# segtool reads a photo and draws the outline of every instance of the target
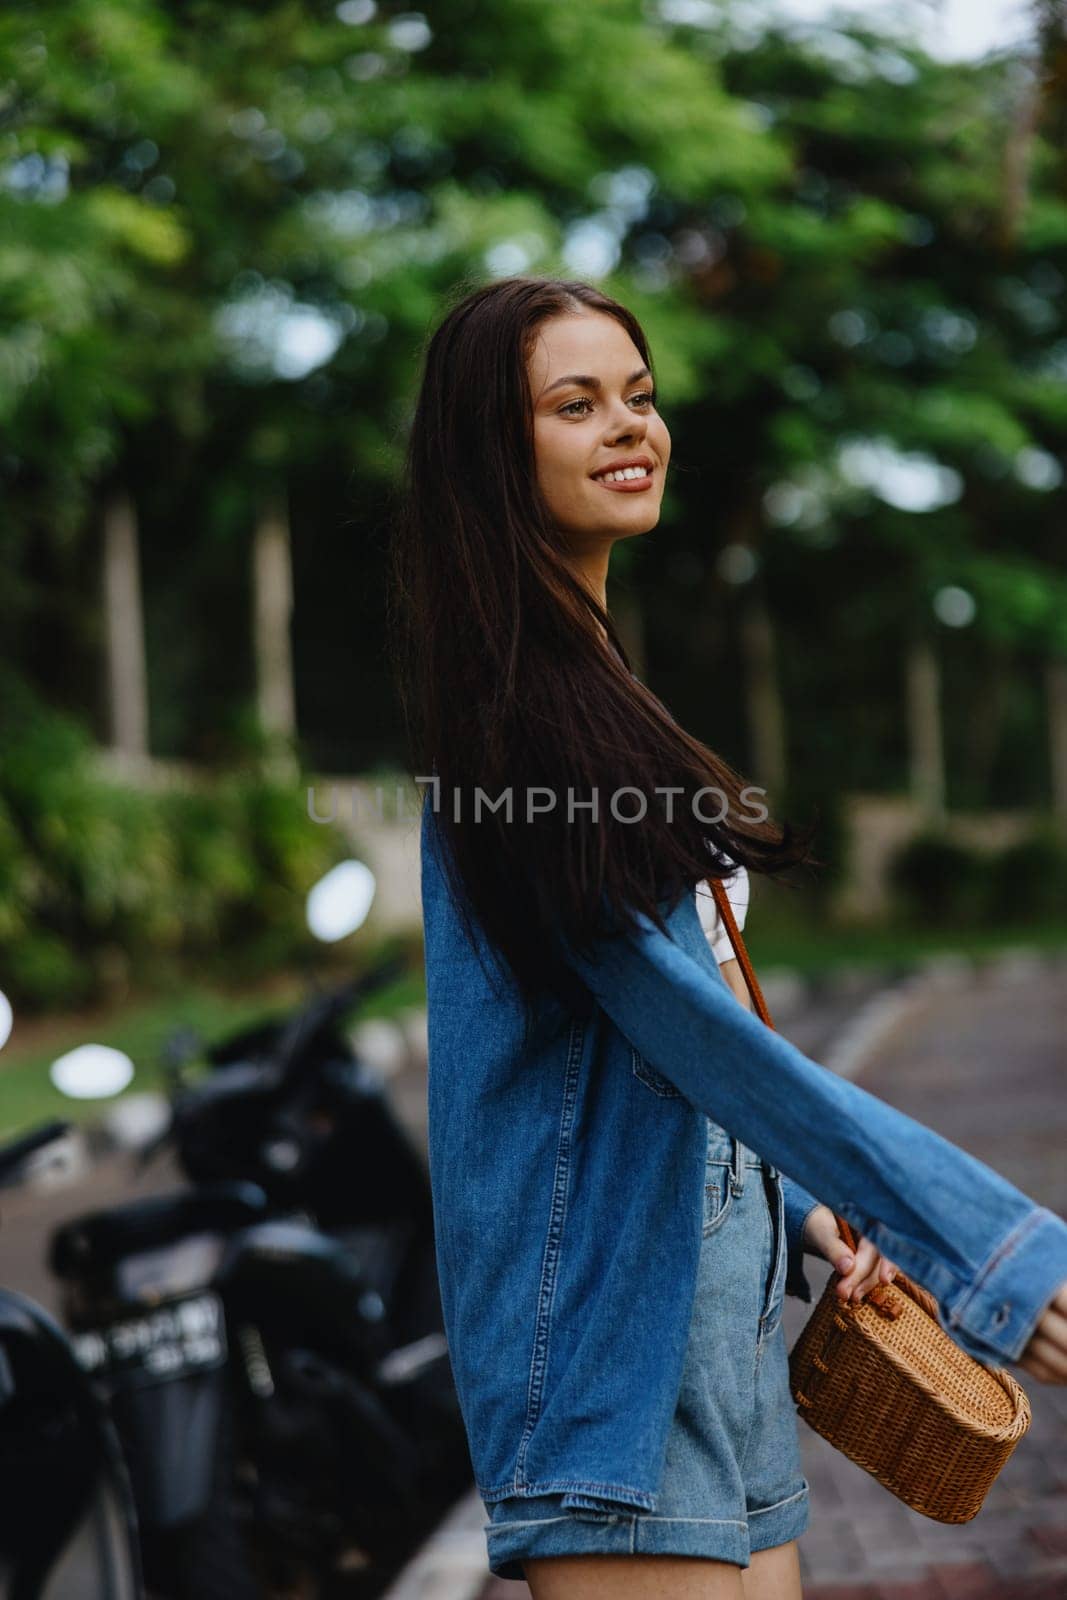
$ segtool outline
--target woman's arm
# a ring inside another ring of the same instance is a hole
[[[862,1088],[820,1066],[741,1005],[674,940],[641,916],[636,933],[598,940],[591,957],[563,948],[565,958],[634,1047],[694,1104],[758,1152],[846,1220],[937,1298],[944,1327],[961,1346],[985,1362],[1020,1359],[1044,1310],[1067,1282],[1067,1223],[959,1147]]]
[[[750,994],[738,958],[729,958],[719,962],[720,970],[728,985],[741,1003],[749,1010],[753,1009]]]
[[[894,1264],[867,1239],[858,1239],[855,1258],[848,1253],[832,1211],[783,1172],[781,1176],[787,1240],[787,1265],[786,1292],[810,1303],[813,1296],[803,1263],[805,1249],[830,1261],[839,1273],[836,1288],[842,1300],[863,1296],[876,1282],[889,1280],[893,1276]],[[738,958],[720,960],[719,967],[728,985],[747,1010],[753,1011],[752,999]],[[852,1263],[847,1267],[842,1265],[843,1260]]]

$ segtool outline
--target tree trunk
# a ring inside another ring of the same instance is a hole
[[[907,700],[911,793],[929,823],[941,823],[945,817],[945,781],[941,711],[941,691],[939,666],[931,640],[925,635],[914,635],[909,644],[907,659]]]
[[[785,715],[779,688],[774,623],[766,602],[760,545],[762,518],[761,497],[750,492],[735,507],[726,526],[724,544],[710,580],[718,588],[725,579],[740,608],[738,637],[748,738],[748,764],[755,782],[765,790],[765,799],[772,816],[782,809],[788,776]],[[739,554],[734,547],[749,553],[752,563],[729,561],[724,569],[722,556]]]
[[[1030,185],[1029,175],[1035,135],[1041,108],[1041,79],[1035,64],[1030,64],[1013,116],[1007,126],[1002,161],[1001,206],[998,221],[998,242],[1002,253],[1006,256],[1014,254],[1029,197]]]
[[[296,767],[291,745],[296,733],[296,722],[290,630],[292,588],[289,523],[284,494],[270,495],[262,505],[254,537],[253,570],[257,703],[260,725],[273,747],[270,763],[282,774],[292,774]]]
[[[974,687],[976,691],[970,713],[969,749],[966,758],[969,789],[978,805],[988,805],[990,780],[1000,746],[1011,675],[1011,658],[1006,647],[994,641],[988,648],[982,669]]]
[[[1067,660],[1060,658],[1050,658],[1046,667],[1053,819],[1057,830],[1067,842]]]
[[[766,605],[759,576],[751,580],[745,591],[740,628],[744,688],[750,743],[752,770],[758,784],[767,791],[767,803],[773,815],[781,807],[788,775],[784,713],[777,679],[775,639],[773,622]]]
[[[137,766],[148,759],[148,702],[136,510],[129,493],[119,488],[106,500],[103,516],[103,592],[107,649],[109,733],[111,747],[122,760]]]

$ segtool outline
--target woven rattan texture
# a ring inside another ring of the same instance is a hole
[[[892,1284],[877,1287],[864,1303],[843,1304],[831,1278],[790,1354],[791,1389],[801,1416],[820,1434],[918,1512],[943,1523],[968,1522],[978,1513],[991,1485],[1030,1424],[1031,1412],[1026,1394],[1008,1372],[983,1366],[958,1347],[926,1311]]]

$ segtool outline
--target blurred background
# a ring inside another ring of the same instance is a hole
[[[0,17],[0,489],[3,495],[3,760],[0,775],[0,972],[22,1019],[180,991],[278,980],[307,949],[301,894],[356,842],[382,875],[373,928],[419,945],[413,817],[397,816],[404,744],[384,650],[384,577],[389,519],[422,346],[456,281],[555,271],[596,281],[638,312],[650,335],[674,452],[661,526],[615,552],[610,599],[638,669],[683,721],[766,789],[776,815],[820,813],[822,868],[794,892],[758,884],[751,947],[765,965],[885,958],[914,947],[1067,940],[1067,555],[1062,484],[1067,437],[1067,53],[1062,4],[837,7],[766,0],[483,0],[412,11],[372,2],[168,6],[153,0],[62,0]],[[0,1124],[22,1114],[13,1092],[18,1034],[0,1091]]]
[[[746,933],[763,969],[894,958],[909,950],[1067,944],[1067,569],[1063,485],[1067,435],[1067,44],[1062,3],[832,7],[815,0],[444,0],[427,13],[364,0],[335,4],[60,0],[0,16],[0,637],[0,983],[18,1018],[0,1078],[0,1126],[30,1114],[23,1076],[86,1014],[139,1045],[157,1016],[254,1004],[311,960],[302,896],[330,865],[355,850],[376,867],[379,894],[361,948],[392,939],[412,958],[400,1000],[416,1004],[420,979],[414,806],[397,816],[405,750],[383,646],[387,532],[422,345],[458,280],[537,271],[592,279],[635,310],[648,330],[675,450],[660,527],[616,551],[609,597],[639,671],[685,723],[766,789],[775,816],[820,816],[822,868],[795,888],[757,884]]]
[[[317,1292],[330,1335],[373,1324],[415,1349],[389,1288],[353,1303],[351,1228],[367,1199],[419,1206],[418,1261],[432,1261],[425,1157],[426,1053],[415,790],[385,651],[385,573],[391,517],[424,343],[459,287],[526,271],[595,281],[637,313],[648,333],[674,452],[660,526],[615,551],[608,598],[637,670],[680,720],[765,791],[776,818],[819,819],[820,867],[781,885],[755,880],[744,933],[777,1025],[805,1052],[954,1139],[1050,1208],[1067,1212],[1063,1082],[1067,1008],[1067,2],[1055,0],[911,0],[847,7],[816,0],[442,0],[424,12],[380,0],[54,0],[0,11],[0,1141],[59,1115],[74,1126],[4,1197],[4,1282],[92,1330],[119,1312],[60,1294],[54,1239],[79,1211],[114,1204],[171,1240],[129,1303],[215,1305],[220,1278],[185,1247],[205,1183],[239,1181],[242,1206],[299,1207],[309,1264],[328,1246],[338,1279]],[[975,1524],[951,1530],[909,1511],[808,1429],[801,1432],[816,1512],[800,1548],[809,1600],[1050,1600],[1067,1592],[1066,1391],[1031,1384],[1035,1423]],[[307,1482],[287,1432],[282,1453],[321,1530],[331,1487],[341,1498],[330,1585],[269,1592],[366,1599],[426,1535],[425,1516],[384,1559],[373,1482],[352,1486],[312,1434]],[[225,1452],[211,1437],[193,1465],[216,1461],[207,1521],[184,1524],[217,1579],[144,1536],[163,1597],[237,1600],[251,1592],[217,1563],[235,1557]],[[481,1504],[472,1490],[399,1599],[490,1600]],[[330,984],[361,979],[358,1018],[307,1028]],[[415,1410],[415,1461],[456,1446],[446,1410]],[[313,1301],[289,1280],[266,1295],[264,1321]],[[204,1351],[171,1350],[175,1372],[196,1381]],[[243,1436],[245,1482],[274,1482]],[[784,1310],[791,1346],[810,1309],[790,1298]],[[462,1460],[431,1504],[470,1487]],[[349,1442],[339,1462],[386,1459]]]

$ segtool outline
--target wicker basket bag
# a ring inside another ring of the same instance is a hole
[[[962,1523],[975,1518],[995,1478],[1032,1421],[1029,1400],[1019,1383],[1004,1369],[986,1367],[963,1350],[940,1325],[935,1298],[898,1269],[894,1280],[871,1289],[861,1303],[845,1302],[836,1294],[836,1274],[832,1274],[789,1356],[791,1391],[800,1415],[815,1430],[917,1512],[944,1523]],[[773,1025],[721,881],[709,878],[720,916],[730,935],[757,1013],[768,1027]],[[845,1218],[835,1217],[842,1237],[855,1254],[857,1239]]]

